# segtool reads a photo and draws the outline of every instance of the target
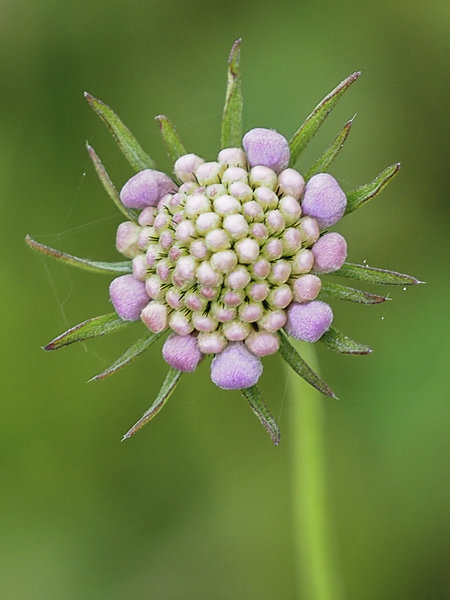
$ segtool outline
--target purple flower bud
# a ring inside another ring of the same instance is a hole
[[[278,173],[288,166],[290,157],[289,145],[286,139],[280,134],[273,130],[262,128],[255,128],[246,133],[243,139],[243,147],[247,155],[250,166],[255,166],[260,165],[268,167]]]
[[[148,206],[156,206],[161,198],[170,192],[174,192],[176,189],[174,182],[164,173],[150,169],[145,169],[135,175],[125,183],[120,193],[121,202],[127,207],[132,208],[142,209]]]
[[[346,195],[340,187],[338,183],[330,174],[324,173],[320,173],[312,177],[306,185],[302,206],[303,213],[316,219],[321,229],[331,226],[338,222],[344,214],[347,203]]]
[[[141,231],[140,227],[134,223],[127,221],[120,224],[117,229],[116,236],[116,247],[119,252],[130,258],[134,257],[138,250],[138,242]]]
[[[347,246],[345,238],[341,235],[335,232],[331,232],[321,236],[311,249],[314,256],[314,271],[318,273],[329,273],[338,270],[345,262],[347,254]]]
[[[191,372],[195,370],[201,360],[202,356],[195,337],[191,335],[180,336],[178,335],[170,335],[167,339],[163,347],[162,353],[165,360],[172,367],[181,371],[187,372]]]
[[[288,334],[297,339],[309,342],[316,342],[329,328],[333,319],[333,315],[331,307],[324,302],[315,300],[304,304],[293,302],[287,310],[287,318],[286,330]]]
[[[254,386],[257,382],[262,373],[263,368],[260,359],[251,353],[241,341],[228,344],[224,351],[214,357],[211,366],[211,380],[219,387],[226,390],[237,389],[242,389]]]
[[[111,283],[109,288],[110,298],[117,313],[122,319],[133,321],[138,320],[142,309],[149,303],[149,298],[146,292],[144,283],[136,279],[130,274],[116,277]]]

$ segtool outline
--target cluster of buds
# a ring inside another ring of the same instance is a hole
[[[108,289],[115,312],[92,318],[69,329],[45,346],[46,350],[58,349],[77,341],[104,335],[141,319],[148,332],[94,380],[102,379],[118,371],[150,347],[155,340],[168,333],[161,353],[170,367],[159,394],[145,414],[123,437],[130,437],[159,412],[178,383],[183,372],[192,372],[206,355],[211,356],[211,380],[222,389],[240,389],[255,414],[268,431],[274,443],[279,443],[279,428],[266,407],[256,384],[263,371],[261,358],[278,352],[294,371],[321,392],[334,397],[333,391],[304,361],[288,337],[312,343],[319,340],[337,352],[358,355],[372,350],[334,328],[332,308],[322,298],[334,298],[371,305],[386,301],[385,297],[324,280],[323,275],[332,274],[376,284],[409,285],[419,283],[416,278],[395,272],[346,262],[347,244],[342,235],[327,230],[380,192],[399,170],[398,163],[387,168],[372,181],[346,194],[327,170],[344,145],[353,121],[348,121],[328,148],[303,175],[295,169],[296,161],[343,93],[360,75],[356,72],[345,79],[317,105],[289,142],[274,129],[254,128],[242,137],[242,94],[239,62],[240,40],[233,45],[228,64],[228,82],[222,122],[221,150],[216,161],[206,162],[197,155],[187,152],[171,122],[164,116],[157,117],[168,152],[174,164],[171,176],[157,170],[154,163],[117,115],[106,104],[86,93],[86,99],[108,127],[135,173],[118,192],[92,146],[87,148],[103,187],[127,220],[117,228],[116,249],[128,259],[121,262],[100,262],[76,257],[44,245],[27,236],[26,241],[35,250],[86,270],[117,275]]]
[[[117,314],[125,320],[142,320],[152,333],[171,332],[163,347],[163,356],[168,364],[181,371],[193,371],[204,355],[215,355],[211,368],[211,380],[223,389],[242,389],[255,385],[262,372],[261,358],[279,350],[279,330],[283,328],[295,338],[310,342],[316,342],[331,325],[333,314],[329,304],[316,299],[321,289],[320,274],[338,270],[346,260],[347,248],[345,239],[338,233],[322,232],[342,219],[347,203],[346,196],[335,179],[327,173],[316,174],[306,183],[299,171],[288,167],[290,159],[289,144],[283,136],[273,130],[258,128],[250,131],[243,137],[242,148],[227,148],[220,151],[216,161],[206,162],[195,154],[183,154],[174,164],[174,176],[182,184],[178,187],[166,174],[150,169],[140,171],[125,183],[119,197],[126,208],[139,209],[138,223],[127,221],[119,225],[116,238],[117,249],[132,260],[133,274],[120,276],[111,283],[110,296]]]

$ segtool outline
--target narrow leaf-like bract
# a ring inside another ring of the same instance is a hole
[[[345,214],[349,214],[370,200],[384,189],[384,188],[389,182],[398,172],[400,168],[400,163],[397,163],[387,168],[378,175],[373,181],[354,190],[348,193],[347,194],[347,204]]]
[[[97,174],[104,188],[118,209],[129,219],[137,223],[137,212],[132,209],[125,207],[120,200],[119,194],[114,184],[110,178],[103,164],[93,148],[86,141],[86,147]]]
[[[159,392],[157,397],[152,405],[128,432],[123,436],[122,441],[126,440],[132,436],[154,417],[164,406],[176,387],[181,377],[182,372],[174,368],[170,368],[167,374],[163,384]]]
[[[164,115],[159,115],[154,118],[159,122],[161,135],[168,151],[170,159],[174,162],[181,156],[185,155],[187,153],[175,128],[171,121]]]
[[[256,386],[243,389],[241,391],[243,395],[247,400],[252,410],[269,434],[273,443],[278,446],[280,439],[280,431],[278,426],[273,417],[265,405],[261,394]]]
[[[341,353],[359,355],[368,354],[372,352],[372,349],[368,346],[357,342],[342,333],[333,327],[330,328],[320,339],[325,345],[334,350]]]
[[[345,79],[320,102],[293,136],[289,143],[291,153],[290,166],[294,166],[298,158],[307,146],[309,142],[318,130],[339,99],[346,90],[359,76],[361,72],[355,72]]]
[[[315,162],[307,172],[305,176],[305,181],[308,181],[313,175],[325,172],[340,152],[349,134],[355,117],[349,120],[338,134],[332,143],[326,150]]]
[[[124,124],[116,113],[107,105],[87,92],[84,95],[89,104],[104,122],[112,134],[119,147],[127,160],[136,171],[140,171],[149,168],[154,168],[154,162],[142,148],[128,128]]]
[[[333,391],[309,366],[300,355],[295,348],[289,341],[285,333],[280,331],[280,354],[289,366],[308,383],[324,394],[331,397],[336,398],[336,397]]]
[[[221,144],[221,148],[237,147],[241,147],[242,131],[242,119],[243,101],[241,85],[240,58],[240,48],[241,40],[239,39],[233,44],[228,61],[228,71],[226,97],[222,120]]]
[[[43,347],[44,350],[56,350],[75,342],[82,341],[92,338],[101,336],[115,331],[129,325],[132,322],[123,320],[114,312],[92,318],[74,326],[60,335]]]
[[[378,304],[390,299],[384,296],[376,295],[368,292],[337,284],[322,282],[321,295],[333,298],[364,304]]]
[[[355,264],[346,262],[340,269],[331,274],[376,284],[393,285],[415,285],[422,282],[411,276],[388,270],[372,267],[365,265]]]
[[[27,235],[25,239],[26,242],[29,247],[36,251],[61,261],[71,266],[74,266],[84,270],[100,273],[115,274],[126,274],[132,272],[132,268],[131,261],[108,262],[94,261],[88,259],[76,257],[72,255],[50,247],[36,241]]]
[[[91,378],[89,381],[101,380],[115,373],[122,368],[126,366],[151,346],[163,333],[159,333],[157,334],[150,334],[140,339],[135,343],[105,370]]]

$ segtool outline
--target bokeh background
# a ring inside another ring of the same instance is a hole
[[[238,394],[226,394],[209,383],[207,365],[185,378],[161,415],[130,442],[119,444],[121,436],[151,403],[165,374],[158,346],[127,369],[102,383],[85,382],[123,352],[141,333],[140,323],[112,336],[47,355],[39,347],[73,324],[110,310],[107,294],[108,277],[70,269],[30,252],[23,242],[25,234],[78,255],[107,260],[118,259],[113,246],[114,230],[121,219],[97,180],[84,148],[85,138],[97,149],[118,187],[132,174],[105,128],[82,99],[86,89],[114,107],[162,169],[170,168],[153,115],[168,114],[189,149],[212,159],[218,150],[228,52],[234,39],[241,36],[245,102],[245,127],[272,126],[289,137],[318,101],[352,70],[363,69],[362,78],[349,90],[302,158],[300,170],[312,162],[349,117],[358,114],[346,148],[330,169],[347,190],[366,182],[388,165],[402,160],[402,172],[380,197],[338,226],[349,242],[349,259],[412,273],[428,285],[390,291],[393,301],[384,306],[335,305],[337,327],[376,349],[370,357],[343,357],[318,348],[322,373],[339,395],[339,402],[325,399],[330,511],[348,600],[448,599],[445,587],[448,489],[445,465],[449,413],[444,402],[448,385],[448,156],[449,8],[444,0],[359,2],[348,0],[254,2],[77,0],[2,0],[0,27],[0,161],[2,262],[1,392],[0,597],[15,600],[126,599],[293,599],[299,597],[291,496],[295,425],[290,417],[294,398],[284,398],[287,376],[277,358],[267,360],[261,387],[282,429],[282,444],[275,449]]]

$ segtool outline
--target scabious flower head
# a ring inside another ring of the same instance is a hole
[[[348,245],[342,235],[328,229],[372,197],[398,172],[399,164],[388,168],[370,183],[346,194],[327,169],[340,150],[353,124],[350,120],[322,156],[307,171],[295,169],[298,157],[343,92],[354,82],[360,73],[349,76],[319,104],[289,141],[274,129],[257,127],[242,135],[242,102],[239,65],[240,43],[238,39],[230,55],[226,101],[223,115],[221,148],[216,157],[206,159],[186,150],[172,124],[164,115],[157,117],[174,168],[171,173],[160,172],[116,114],[93,96],[86,94],[87,101],[107,124],[136,173],[124,183],[119,194],[96,153],[89,145],[88,151],[104,187],[126,218],[116,229],[116,249],[129,260],[117,263],[101,263],[73,257],[26,238],[32,248],[83,268],[117,274],[110,285],[109,296],[115,312],[86,321],[54,339],[45,349],[55,349],[70,343],[112,331],[132,321],[141,321],[149,333],[95,379],[102,379],[126,365],[160,337],[166,335],[161,354],[170,369],[155,403],[124,437],[129,437],[159,411],[183,374],[194,371],[203,359],[210,359],[210,376],[213,383],[224,390],[240,390],[276,444],[279,440],[279,429],[265,406],[256,385],[263,372],[262,358],[280,351],[282,357],[301,376],[325,394],[334,395],[330,389],[305,363],[288,338],[314,343],[320,340],[338,352],[357,354],[369,353],[371,349],[338,332],[333,326],[333,310],[325,300],[336,298],[370,304],[383,302],[386,298],[327,281],[323,277],[332,273],[376,283],[410,284],[418,281],[409,276],[346,262]]]

